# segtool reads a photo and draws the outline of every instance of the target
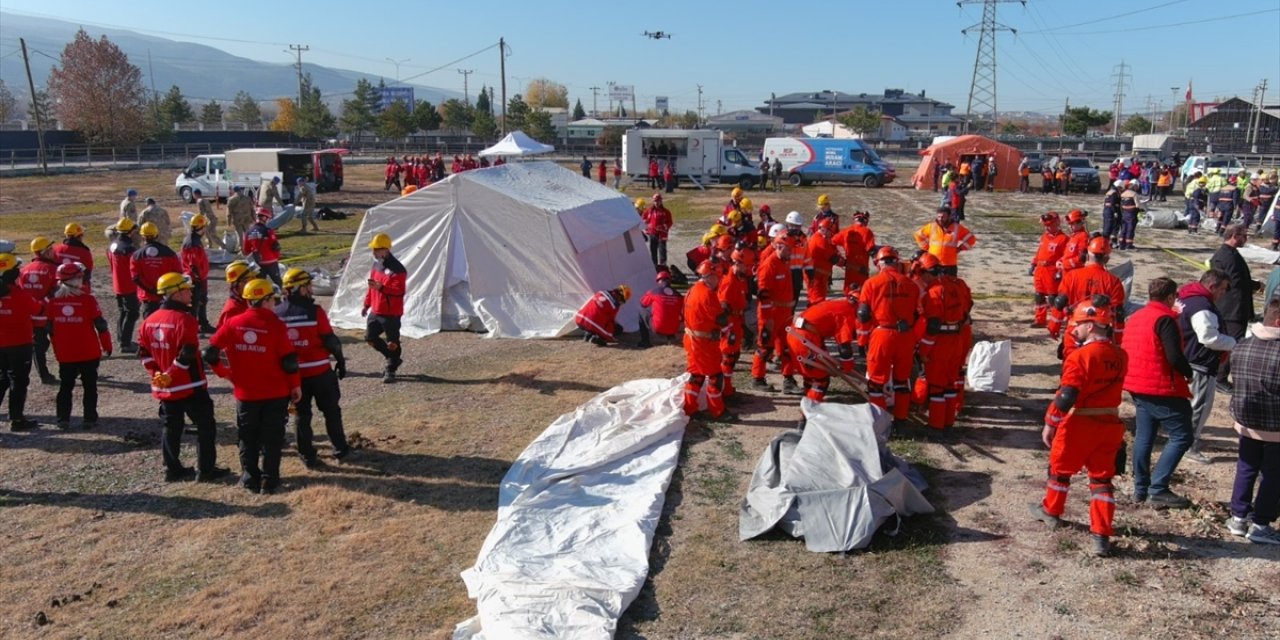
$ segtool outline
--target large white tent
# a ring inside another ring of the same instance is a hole
[[[361,312],[372,256],[367,244],[376,233],[387,232],[393,239],[393,253],[405,266],[409,277],[401,332],[407,337],[420,337],[444,330],[487,331],[490,337],[559,337],[575,330],[574,313],[596,291],[627,283],[637,295],[653,285],[654,270],[639,230],[640,221],[630,201],[618,192],[549,162],[537,161],[466,171],[369,210],[363,219],[332,304],[331,319],[340,328],[364,328]],[[638,302],[634,299],[619,312],[618,321],[626,331],[638,330]]]
[[[493,156],[522,156],[542,154],[554,151],[554,147],[534,140],[522,131],[517,130],[510,133],[496,144],[481,151],[478,155],[482,157]]]

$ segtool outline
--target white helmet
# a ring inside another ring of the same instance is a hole
[[[774,223],[770,228],[768,234],[770,238],[778,238],[784,236],[786,233],[786,228],[784,224],[780,223]]]
[[[786,215],[785,220],[786,224],[799,225],[804,225],[804,220],[802,214],[797,211],[791,211]]]
[[[1124,186],[1125,182],[1124,180],[1118,179],[1113,182],[1113,187],[1120,188]]]

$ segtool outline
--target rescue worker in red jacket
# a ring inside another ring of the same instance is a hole
[[[731,211],[740,210],[740,201],[746,196],[742,188],[735,186],[731,191],[731,195],[730,199],[723,209],[722,214],[727,216]]]
[[[597,167],[597,180],[603,185],[607,185],[607,178],[608,172],[606,160],[601,160]]]
[[[1125,428],[1118,414],[1128,361],[1127,355],[1113,340],[1110,301],[1103,295],[1075,307],[1072,314],[1072,338],[1082,345],[1064,360],[1060,386],[1046,413],[1042,441],[1050,448],[1047,486],[1043,502],[1030,504],[1032,517],[1056,528],[1065,509],[1071,477],[1083,467],[1087,470],[1090,490],[1090,525],[1095,556],[1109,555],[1115,508],[1113,484],[1117,455],[1123,443]]]
[[[38,236],[32,239],[30,246],[33,257],[31,262],[22,267],[18,283],[30,297],[42,305],[56,286],[56,269],[59,263],[55,259],[52,241],[42,236]],[[43,312],[32,317],[34,336],[34,358],[42,384],[49,385],[57,384],[58,380],[50,371],[47,362],[47,354],[50,344],[47,319]]]
[[[771,250],[766,252],[757,266],[756,273],[758,303],[757,308],[757,345],[752,364],[752,388],[759,390],[772,390],[765,380],[766,364],[776,353],[781,360],[784,379],[783,392],[797,395],[803,393],[795,379],[796,367],[786,342],[785,329],[791,319],[795,296],[790,275],[789,262],[791,247],[785,226],[777,223],[771,230]]]
[[[1088,246],[1091,239],[1085,227],[1086,213],[1078,209],[1073,209],[1067,215],[1068,230],[1067,234],[1068,238],[1058,267],[1057,286],[1060,291],[1067,273],[1080,268],[1084,265],[1088,255]],[[1051,305],[1047,326],[1050,336],[1056,340],[1060,338],[1062,329],[1065,319],[1065,310],[1058,309],[1056,305]]]
[[[389,190],[393,185],[398,193],[402,188],[399,176],[402,170],[399,164],[394,157],[388,157],[384,172],[385,183],[384,187],[384,191]]]
[[[339,381],[346,377],[346,362],[340,341],[334,333],[324,309],[315,303],[311,275],[302,269],[291,268],[284,275],[286,298],[275,306],[274,311],[287,327],[287,333],[297,350],[301,389],[301,397],[296,406],[295,430],[298,452],[309,469],[319,464],[311,426],[313,401],[324,417],[326,433],[333,448],[333,456],[340,460],[352,452],[345,434],[340,403],[341,395]],[[328,361],[331,356],[335,359],[335,367],[331,368]]]
[[[855,211],[852,215],[852,223],[836,233],[831,241],[843,252],[841,262],[844,268],[844,281],[843,290],[844,296],[848,297],[853,290],[860,289],[862,284],[870,277],[869,266],[871,255],[875,248],[875,234],[868,226],[870,214],[864,211]]]
[[[575,314],[576,325],[584,331],[584,342],[590,342],[600,347],[617,341],[617,334],[623,330],[617,323],[616,318],[620,307],[631,298],[631,288],[627,285],[620,285],[616,288],[606,291],[597,291]]]
[[[841,261],[833,240],[837,224],[835,217],[824,217],[817,221],[817,231],[808,239],[807,252],[809,263],[805,270],[807,300],[810,307],[826,299],[830,285],[832,269]]]
[[[97,424],[97,386],[99,362],[103,353],[110,357],[112,353],[111,335],[94,295],[83,292],[84,269],[76,262],[59,265],[57,272],[58,286],[50,296],[47,307],[53,349],[59,364],[59,390],[56,397],[57,427],[64,430],[69,429],[72,404],[72,395],[76,380],[80,379],[83,390],[83,427],[90,430]]]
[[[161,276],[151,287],[165,299],[159,309],[145,317],[138,331],[138,355],[144,367],[150,375],[152,396],[160,402],[160,415],[164,423],[162,449],[166,482],[174,482],[194,478],[201,482],[210,482],[229,475],[229,469],[216,467],[216,428],[213,405],[199,349],[198,326],[190,307],[192,285],[182,274],[175,271]],[[197,471],[180,463],[181,440],[185,418],[190,418],[197,431]]]
[[[164,297],[155,287],[160,277],[168,273],[183,271],[180,257],[169,247],[158,239],[159,231],[158,227],[151,223],[145,223],[139,228],[145,244],[135,252],[130,259],[130,268],[137,290],[137,294],[142,304],[142,314],[144,318],[160,307]]]
[[[653,332],[665,339],[667,344],[673,342],[676,335],[680,330],[684,302],[683,297],[680,293],[671,287],[671,275],[669,271],[663,270],[658,272],[655,277],[656,286],[645,293],[639,302],[642,308],[649,309],[651,314],[650,323]]]
[[[267,226],[267,222],[273,217],[271,209],[261,208],[257,211],[257,222],[245,233],[243,252],[256,265],[261,275],[269,279],[279,287],[282,283],[279,269],[279,262],[281,255],[281,247],[274,230]]]
[[[708,411],[713,418],[720,418],[724,413],[725,407],[722,393],[724,377],[721,367],[721,332],[728,324],[728,315],[721,303],[717,294],[721,273],[720,267],[712,261],[706,261],[697,268],[699,279],[689,289],[684,308],[685,327],[684,346],[689,377],[685,385],[683,395],[683,409],[685,414],[691,416],[698,412],[698,398],[705,384],[707,388]]]
[[[94,263],[91,249],[83,242],[84,228],[80,225],[74,222],[66,225],[64,229],[65,238],[62,243],[55,245],[53,249],[56,261],[61,264],[67,264],[75,262],[82,264],[85,271],[83,282],[84,293],[90,293],[91,279]]]
[[[967,331],[972,305],[972,294],[966,283],[958,277],[945,274],[935,256],[926,253],[919,261],[919,268],[933,277],[924,293],[922,311],[925,320],[924,335],[920,341],[919,358],[923,362],[928,398],[928,426],[935,429],[944,429],[953,427],[961,404],[960,394],[965,384],[960,374],[971,346],[971,338]]]
[[[790,350],[795,356],[799,372],[804,382],[805,395],[814,402],[823,402],[830,383],[830,373],[823,368],[816,366],[817,356],[808,345],[825,350],[824,342],[830,338],[837,344],[840,368],[845,373],[852,373],[854,361],[853,346],[856,336],[856,310],[848,298],[839,297],[816,303],[794,318],[787,337]]]
[[[724,377],[722,393],[726,400],[737,394],[732,381],[733,374],[740,357],[746,338],[745,313],[748,303],[748,283],[751,274],[743,260],[745,252],[736,248],[730,255],[731,262],[728,271],[721,276],[717,292],[721,305],[727,316],[727,322],[722,332],[720,344],[721,358],[721,372]]]
[[[15,432],[29,430],[38,424],[25,416],[25,408],[31,368],[34,337],[33,319],[43,312],[43,304],[35,300],[18,282],[21,277],[20,260],[12,253],[0,253],[0,404],[4,401],[5,395],[9,397],[8,414],[10,430]]]
[[[135,328],[140,312],[140,306],[137,294],[137,286],[133,279],[131,268],[131,258],[136,249],[137,225],[131,218],[121,218],[116,224],[109,228],[112,234],[107,253],[107,260],[117,307],[116,334],[122,353],[135,354],[138,346],[133,342]]]
[[[663,204],[662,193],[655,193],[652,198],[652,204],[643,214],[642,219],[645,224],[645,235],[647,236],[651,259],[656,268],[667,265],[667,246],[669,232],[673,224],[672,214]]]
[[[244,286],[250,281],[259,277],[259,272],[250,264],[241,260],[236,260],[228,264],[224,271],[225,276],[228,286],[228,298],[223,307],[218,319],[219,326],[230,318],[235,316],[247,309],[248,305],[241,296]]]
[[[886,387],[890,386],[894,398],[893,415],[895,423],[902,423],[908,418],[910,407],[910,390],[909,383],[915,347],[912,326],[915,322],[920,294],[919,288],[899,268],[899,255],[892,246],[884,246],[877,251],[876,262],[880,272],[866,281],[860,290],[857,317],[860,322],[872,326],[867,349],[867,374],[869,402],[887,410]]]
[[[206,229],[208,220],[204,215],[198,214],[192,218],[190,224],[191,230],[189,235],[182,244],[180,258],[184,274],[193,282],[193,310],[198,320],[200,334],[212,334],[216,329],[209,324],[207,311],[208,301],[208,284],[209,262],[208,255],[203,246],[203,235]]]
[[[298,353],[284,323],[273,311],[275,288],[270,281],[260,278],[247,283],[242,295],[251,308],[227,321],[212,337],[204,355],[219,375],[231,380],[236,403],[239,455],[242,471],[239,485],[253,493],[273,494],[280,486],[280,467],[289,403],[297,404],[302,398]],[[225,352],[226,364],[221,363]]]
[[[407,270],[391,253],[392,243],[390,236],[384,233],[377,233],[368,245],[372,251],[374,259],[367,282],[368,286],[361,314],[367,319],[365,341],[386,359],[383,383],[394,383],[396,372],[403,362],[400,335],[401,321],[404,311],[404,299],[407,289]]]
[[[1067,273],[1060,284],[1058,293],[1054,305],[1061,313],[1069,317],[1074,307],[1083,303],[1088,303],[1094,295],[1102,294],[1107,296],[1112,305],[1112,332],[1118,340],[1122,337],[1124,324],[1124,306],[1126,298],[1123,283],[1119,278],[1109,272],[1106,267],[1111,251],[1111,246],[1106,238],[1099,236],[1090,240],[1087,249],[1089,261],[1085,266]],[[1063,340],[1061,357],[1065,359],[1078,345],[1071,337],[1071,326],[1068,322],[1067,333]]]
[[[1050,302],[1056,295],[1060,276],[1059,265],[1063,256],[1068,238],[1060,229],[1060,217],[1057,212],[1051,211],[1041,215],[1040,219],[1044,229],[1037,251],[1031,263],[1029,274],[1033,276],[1034,296],[1035,305],[1033,327],[1047,327]]]

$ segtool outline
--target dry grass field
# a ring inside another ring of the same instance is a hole
[[[407,342],[401,382],[381,385],[376,355],[351,332],[343,336],[352,372],[343,383],[345,427],[362,448],[348,459],[308,471],[295,456],[285,456],[283,492],[259,497],[226,484],[163,483],[157,417],[141,366],[129,356],[104,360],[100,424],[93,431],[53,429],[54,387],[33,385],[27,413],[45,424],[31,433],[0,433],[0,636],[14,638],[447,638],[454,624],[475,613],[458,573],[471,564],[494,519],[498,484],[511,461],[553,419],[610,386],[634,378],[678,375],[684,358],[678,347],[599,349],[575,340],[491,340],[455,332]],[[1024,274],[1038,234],[1036,215],[1047,209],[1100,209],[1100,196],[978,194],[969,201],[969,222],[981,244],[962,258],[961,272],[976,292],[975,329],[979,337],[1014,341],[1013,384],[1008,394],[970,393],[968,409],[954,432],[898,434],[891,447],[923,469],[937,514],[909,519],[898,537],[878,536],[868,551],[849,554],[809,554],[801,542],[779,535],[743,544],[737,541],[737,511],[758,455],[774,435],[793,426],[799,413],[795,397],[749,394],[733,409],[742,416],[734,423],[691,422],[651,555],[650,579],[620,623],[619,638],[811,638],[1274,638],[1280,634],[1280,551],[1227,536],[1223,525],[1235,455],[1224,398],[1209,426],[1211,465],[1184,462],[1173,485],[1194,500],[1193,509],[1159,512],[1120,501],[1116,558],[1087,556],[1087,492],[1078,481],[1066,515],[1073,525],[1052,532],[1028,520],[1025,507],[1042,493],[1046,455],[1039,441],[1039,420],[1056,383],[1057,361],[1044,330],[1031,330],[1031,279]],[[70,219],[92,229],[87,241],[101,255],[102,235],[126,187],[159,198],[175,217],[183,208],[172,194],[172,170],[0,179],[0,237],[25,241],[36,232],[54,234]],[[868,209],[880,241],[907,247],[911,230],[931,218],[935,194],[894,188],[802,188],[751,195],[777,212],[812,212],[817,193],[829,192],[838,212]],[[345,191],[320,195],[320,204],[358,214],[310,236],[282,235],[286,256],[307,256],[299,264],[336,269],[366,208],[385,200],[378,166],[351,166]],[[1189,281],[1197,269],[1156,246],[1202,261],[1215,248],[1211,238],[1141,229],[1136,250],[1115,257],[1134,260],[1137,291],[1158,274]],[[678,221],[671,254],[681,255],[719,212],[728,192],[720,187],[704,193],[686,188],[668,197]],[[215,381],[220,463],[236,468],[230,387]],[[832,401],[856,399],[836,383]],[[108,289],[106,270],[97,271],[95,290]],[[226,287],[217,286],[210,296],[220,308]],[[1117,493],[1128,494],[1129,479],[1121,477]]]

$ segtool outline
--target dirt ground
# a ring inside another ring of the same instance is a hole
[[[351,373],[343,383],[345,428],[362,448],[346,461],[311,470],[287,455],[282,494],[258,497],[226,484],[162,483],[158,423],[141,366],[129,356],[104,360],[99,426],[92,431],[53,429],[53,387],[33,385],[27,413],[45,425],[31,433],[0,433],[0,534],[5,552],[0,578],[0,635],[7,637],[94,638],[187,637],[446,638],[455,623],[475,613],[458,573],[472,564],[495,515],[498,484],[513,458],[556,417],[616,383],[640,377],[676,376],[684,367],[678,346],[602,350],[575,340],[491,340],[456,332],[407,342],[402,382],[382,385],[377,356],[350,332],[343,336]],[[619,638],[826,638],[850,636],[984,638],[1274,638],[1280,625],[1280,551],[1228,536],[1223,526],[1235,461],[1225,397],[1219,400],[1208,430],[1212,465],[1181,464],[1173,487],[1194,501],[1192,509],[1160,512],[1119,501],[1115,558],[1088,557],[1087,492],[1077,480],[1066,516],[1072,525],[1052,532],[1025,517],[1026,505],[1042,495],[1046,454],[1039,440],[1040,417],[1056,383],[1058,364],[1044,330],[1031,329],[1030,263],[1041,211],[1079,207],[1098,215],[1101,196],[975,195],[967,220],[980,245],[962,258],[961,271],[978,298],[974,315],[977,338],[1013,340],[1014,378],[1008,394],[972,393],[957,429],[940,434],[909,430],[891,445],[923,470],[937,514],[910,519],[898,537],[879,536],[867,552],[817,555],[782,535],[738,543],[737,508],[761,450],[800,416],[795,397],[746,393],[734,423],[691,422],[654,545],[649,580],[620,623]],[[53,233],[71,219],[97,230],[109,224],[125,187],[156,196],[176,216],[170,170],[0,180],[0,236],[25,242],[35,232]],[[869,210],[880,241],[909,247],[910,231],[930,219],[936,195],[906,189],[818,188],[751,194],[757,203],[811,214],[817,193],[829,192],[838,211]],[[1209,237],[1140,229],[1137,250],[1115,255],[1136,265],[1135,291],[1160,274],[1185,282],[1198,274],[1191,262],[1207,259],[1216,243]],[[728,192],[682,190],[668,197],[678,221],[671,254],[681,255],[719,212]],[[285,254],[312,256],[300,264],[335,269],[358,224],[358,215],[312,236],[284,235]],[[345,191],[320,195],[320,203],[355,213],[386,199],[377,167],[350,167]],[[215,381],[220,463],[236,469],[232,401],[226,381]],[[836,384],[831,400],[853,402],[856,396]],[[95,230],[86,238],[100,256],[105,243]],[[226,295],[220,283],[210,295],[216,310]],[[101,268],[94,277],[99,293],[110,286]],[[1117,479],[1118,495],[1129,494],[1129,478]],[[749,375],[741,369],[735,380],[745,390]]]

